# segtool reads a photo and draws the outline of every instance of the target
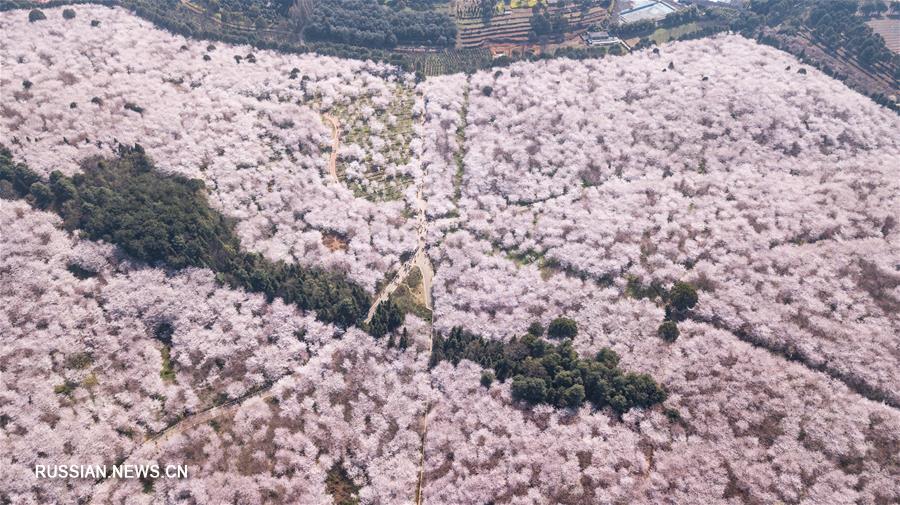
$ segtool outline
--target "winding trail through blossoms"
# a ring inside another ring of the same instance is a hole
[[[144,448],[151,446],[154,454],[160,447],[173,438],[189,430],[223,416],[233,414],[247,401],[256,398],[265,400],[273,396],[272,387],[284,378],[293,375],[291,372],[259,388],[239,397],[222,404],[211,407],[189,415],[150,437],[136,447],[121,461],[121,465],[134,464],[135,455],[141,453]],[[97,487],[91,495],[91,504],[99,503],[106,498],[105,488],[114,479],[106,479],[97,483]]]

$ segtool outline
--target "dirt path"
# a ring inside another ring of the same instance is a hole
[[[432,310],[432,299],[431,294],[433,275],[433,269],[426,252],[427,232],[426,204],[422,195],[421,185],[416,191],[416,221],[417,247],[414,256],[403,264],[393,278],[379,293],[370,307],[365,322],[369,322],[373,316],[376,309],[381,302],[388,300],[390,296],[406,279],[413,267],[418,267],[422,273],[422,282],[426,297],[426,307]]]
[[[420,182],[415,195],[417,247],[414,256],[403,264],[392,281],[382,289],[370,308],[366,321],[370,321],[379,303],[386,300],[406,279],[413,267],[418,267],[422,274],[422,283],[425,294],[427,307],[432,310],[433,304],[431,291],[434,274],[433,268],[426,251],[428,225],[426,213],[426,203],[422,195],[423,189]],[[155,453],[162,446],[173,438],[189,430],[223,416],[234,414],[244,402],[254,398],[268,399],[272,396],[272,388],[280,379],[246,395],[223,404],[189,415],[160,432],[153,435],[140,444],[123,460],[121,464],[134,463],[137,454],[146,454],[146,447],[152,447],[151,453]],[[332,146],[329,167],[330,176],[334,182],[339,183],[336,170],[337,154],[340,144],[340,136],[339,121],[330,114],[323,114],[323,118],[332,125]],[[419,477],[415,494],[415,501],[418,505],[422,503],[422,486],[424,485],[425,439],[431,405],[429,405],[421,422],[422,429]],[[96,503],[107,498],[107,488],[113,480],[109,479],[97,484],[90,503]],[[430,356],[432,341],[430,337],[427,351]]]
[[[150,438],[140,446],[143,447],[152,444],[156,449],[162,444],[174,437],[183,433],[188,430],[222,416],[232,414],[236,411],[247,401],[256,398],[267,399],[273,396],[272,388],[278,381],[272,383],[248,394],[225,403],[194,414],[184,418],[182,420]]]
[[[419,467],[419,473],[417,481],[416,491],[414,501],[416,505],[422,505],[423,501],[423,490],[425,478],[425,445],[427,433],[428,415],[431,409],[431,404],[427,408],[422,420],[421,449]]]
[[[333,116],[327,113],[322,116],[331,124],[332,130],[332,142],[329,163],[329,171],[333,182],[338,183],[339,181],[336,169],[336,165],[338,153],[340,146],[340,133],[338,120]]]
[[[427,435],[429,415],[434,403],[429,403],[426,408],[422,420],[421,450],[420,454],[419,471],[415,495],[415,505],[422,505],[424,497],[425,473],[426,439]],[[429,345],[427,351],[430,361],[433,345],[433,324],[429,326]],[[430,289],[426,292],[429,303],[429,308],[431,308],[431,298]],[[433,273],[430,262],[428,263],[429,271]],[[425,275],[423,270],[423,284],[425,281]],[[430,279],[428,285],[430,287]]]
[[[220,405],[206,409],[183,418],[179,421],[160,432],[153,435],[139,445],[123,460],[120,464],[136,464],[134,460],[136,455],[141,452],[147,447],[152,446],[152,451],[155,455],[159,448],[171,439],[189,430],[223,416],[234,414],[245,402],[254,398],[268,399],[273,396],[272,387],[282,379],[293,374],[288,374],[269,384],[255,391]],[[92,494],[90,504],[101,503],[97,500],[107,500],[107,488],[115,479],[108,479],[98,483]]]
[[[426,251],[427,241],[428,224],[426,211],[427,205],[423,197],[423,184],[420,180],[415,195],[417,244],[415,254],[401,266],[394,278],[382,289],[374,300],[367,314],[366,323],[370,322],[376,309],[380,303],[389,299],[391,295],[406,279],[413,268],[418,267],[422,275],[422,287],[425,293],[426,307],[433,310],[432,287],[434,272],[433,267]],[[421,421],[422,432],[418,479],[414,495],[414,504],[422,505],[425,468],[425,443],[428,425],[428,416],[431,410],[431,405],[428,405]],[[429,327],[429,342],[427,353],[431,354],[433,339],[433,327]]]

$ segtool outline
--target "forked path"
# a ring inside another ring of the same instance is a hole
[[[373,301],[367,314],[366,323],[370,322],[379,304],[389,299],[391,294],[406,280],[413,267],[418,267],[422,274],[422,284],[426,299],[426,307],[431,311],[432,307],[431,291],[433,275],[433,269],[426,252],[427,230],[426,204],[422,195],[422,189],[420,185],[416,192],[416,223],[417,245],[414,255],[400,267],[396,275],[379,293]]]
[[[331,124],[332,130],[332,142],[329,163],[329,171],[332,181],[336,183],[339,182],[336,169],[336,165],[338,153],[340,146],[340,136],[339,121],[332,115],[326,113],[322,116]]]
[[[187,416],[171,426],[145,440],[128,455],[122,463],[132,463],[141,455],[152,457],[165,443],[189,430],[223,416],[234,414],[246,401],[255,398],[267,399],[273,395],[272,388],[280,379],[257,390],[228,402]],[[426,298],[426,306],[431,310],[433,306],[431,291],[434,272],[426,251],[427,229],[426,203],[422,195],[422,188],[420,184],[416,192],[416,219],[417,247],[414,256],[402,265],[394,279],[382,289],[370,308],[366,321],[370,321],[379,303],[386,300],[408,276],[413,267],[418,267],[422,274],[422,283]],[[332,143],[329,164],[329,171],[332,181],[339,183],[336,168],[337,156],[340,145],[340,134],[339,121],[328,113],[322,115],[332,126]],[[415,499],[416,504],[421,504],[424,478],[425,435],[427,431],[429,405],[421,421],[422,433],[422,446],[420,458],[420,467]],[[98,483],[92,495],[91,503],[108,498],[107,493],[112,478]],[[429,341],[429,355],[431,351]]]

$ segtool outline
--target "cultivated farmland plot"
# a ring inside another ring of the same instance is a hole
[[[667,45],[618,58],[544,61],[420,81],[388,65],[312,55],[288,55],[171,35],[121,9],[82,5],[71,20],[60,9],[44,9],[47,19],[29,24],[27,10],[0,13],[0,135],[11,156],[40,175],[81,173],[84,160],[115,156],[120,144],[140,144],[161,172],[201,179],[211,206],[232,222],[242,247],[270,259],[342,273],[374,297],[394,271],[414,272],[394,298],[418,304],[392,333],[376,339],[361,327],[328,323],[282,299],[228,285],[209,269],[144,264],[114,244],[71,231],[57,214],[23,199],[0,177],[0,503],[401,503],[456,504],[706,503],[879,504],[900,502],[900,117],[784,53],[733,35]],[[584,358],[616,352],[621,369],[651,376],[667,393],[658,404],[620,409],[581,401],[569,407],[524,401],[512,380],[499,380],[469,359],[437,360],[457,327],[509,349],[561,316],[578,321],[571,351]],[[188,464],[190,479],[39,479],[32,470],[36,463],[112,464],[119,461]],[[656,330],[670,311],[668,289],[680,280],[695,285],[700,302],[679,319],[677,341],[662,340]],[[430,261],[434,278],[420,269]]]

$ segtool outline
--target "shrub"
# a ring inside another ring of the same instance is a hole
[[[95,277],[99,274],[97,272],[87,269],[79,265],[73,263],[68,265],[67,265],[66,269],[74,276],[80,280],[84,280],[90,278]]]
[[[43,209],[47,208],[54,198],[53,192],[51,190],[47,185],[41,182],[35,182],[30,186],[28,198],[31,203],[37,207]]]
[[[682,417],[680,413],[677,409],[666,407],[663,411],[664,415],[668,418],[670,422],[677,423],[682,421]]]
[[[62,15],[64,19],[69,20],[74,19],[76,16],[76,11],[70,8],[67,8],[63,10]]]
[[[162,322],[156,326],[153,333],[154,338],[158,340],[167,346],[172,346],[172,337],[175,330],[171,323],[167,322]]]
[[[73,380],[66,379],[63,384],[58,385],[54,387],[54,392],[61,395],[70,396],[78,386],[77,382],[71,381]]]
[[[174,382],[176,377],[176,376],[171,358],[171,351],[169,346],[164,346],[161,350],[161,356],[162,364],[160,373],[160,377],[167,382]]]
[[[543,336],[545,330],[540,322],[533,322],[528,326],[527,330],[528,334],[539,337]]]
[[[410,272],[407,279],[406,284],[412,289],[417,289],[421,285],[423,277],[421,271],[418,267],[414,267]]]
[[[490,387],[495,379],[495,376],[493,372],[489,370],[484,370],[481,375],[480,382],[483,387],[488,388]]]
[[[679,330],[675,321],[664,321],[659,327],[657,333],[660,337],[667,342],[673,342],[678,339],[679,334]]]
[[[564,317],[558,317],[551,322],[547,329],[547,333],[548,337],[556,339],[574,338],[577,334],[577,324],[574,320]]]
[[[542,403],[546,398],[547,394],[546,387],[546,383],[543,379],[531,377],[525,377],[520,375],[513,378],[511,392],[514,399],[525,401],[531,403]]]
[[[124,106],[125,109],[133,111],[137,113],[141,114],[146,110],[142,107],[132,102],[126,102]]]
[[[28,19],[31,23],[47,19],[46,16],[40,9],[32,9],[28,15]]]
[[[682,311],[690,309],[694,307],[698,301],[698,296],[696,290],[691,284],[679,281],[675,283],[669,294],[669,301],[675,309]]]

